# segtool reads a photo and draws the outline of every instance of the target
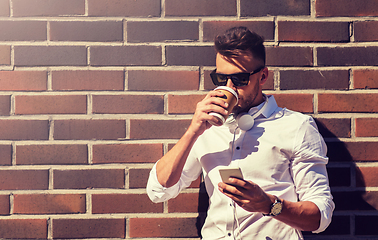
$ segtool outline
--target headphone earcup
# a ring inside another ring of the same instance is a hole
[[[239,128],[244,131],[248,131],[249,130],[253,127],[254,123],[254,117],[248,114],[242,114],[242,115],[237,117],[237,123]]]

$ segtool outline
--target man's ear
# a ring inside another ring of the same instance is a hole
[[[260,80],[260,85],[266,84],[264,83],[267,81],[269,74],[268,68],[266,66],[262,71],[261,77]]]

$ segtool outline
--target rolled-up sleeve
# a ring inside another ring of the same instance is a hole
[[[324,231],[330,224],[335,206],[329,185],[326,165],[328,162],[328,157],[326,156],[327,148],[325,143],[319,132],[313,119],[309,118],[299,129],[296,137],[294,149],[294,155],[292,161],[292,174],[299,200],[302,201],[311,201],[318,207],[321,216],[319,228],[312,233],[318,233]]]

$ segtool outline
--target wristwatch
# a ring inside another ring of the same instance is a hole
[[[282,211],[283,206],[283,202],[276,196],[274,196],[276,199],[274,203],[272,204],[271,204],[270,208],[270,212],[267,214],[262,214],[265,216],[275,216],[279,215]]]

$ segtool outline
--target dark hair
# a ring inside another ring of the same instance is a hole
[[[219,35],[215,37],[214,42],[216,51],[220,54],[226,57],[237,57],[246,54],[251,53],[254,58],[262,60],[265,66],[265,48],[263,44],[264,40],[263,38],[254,32],[252,32],[245,27],[235,27],[226,31],[223,35]]]

